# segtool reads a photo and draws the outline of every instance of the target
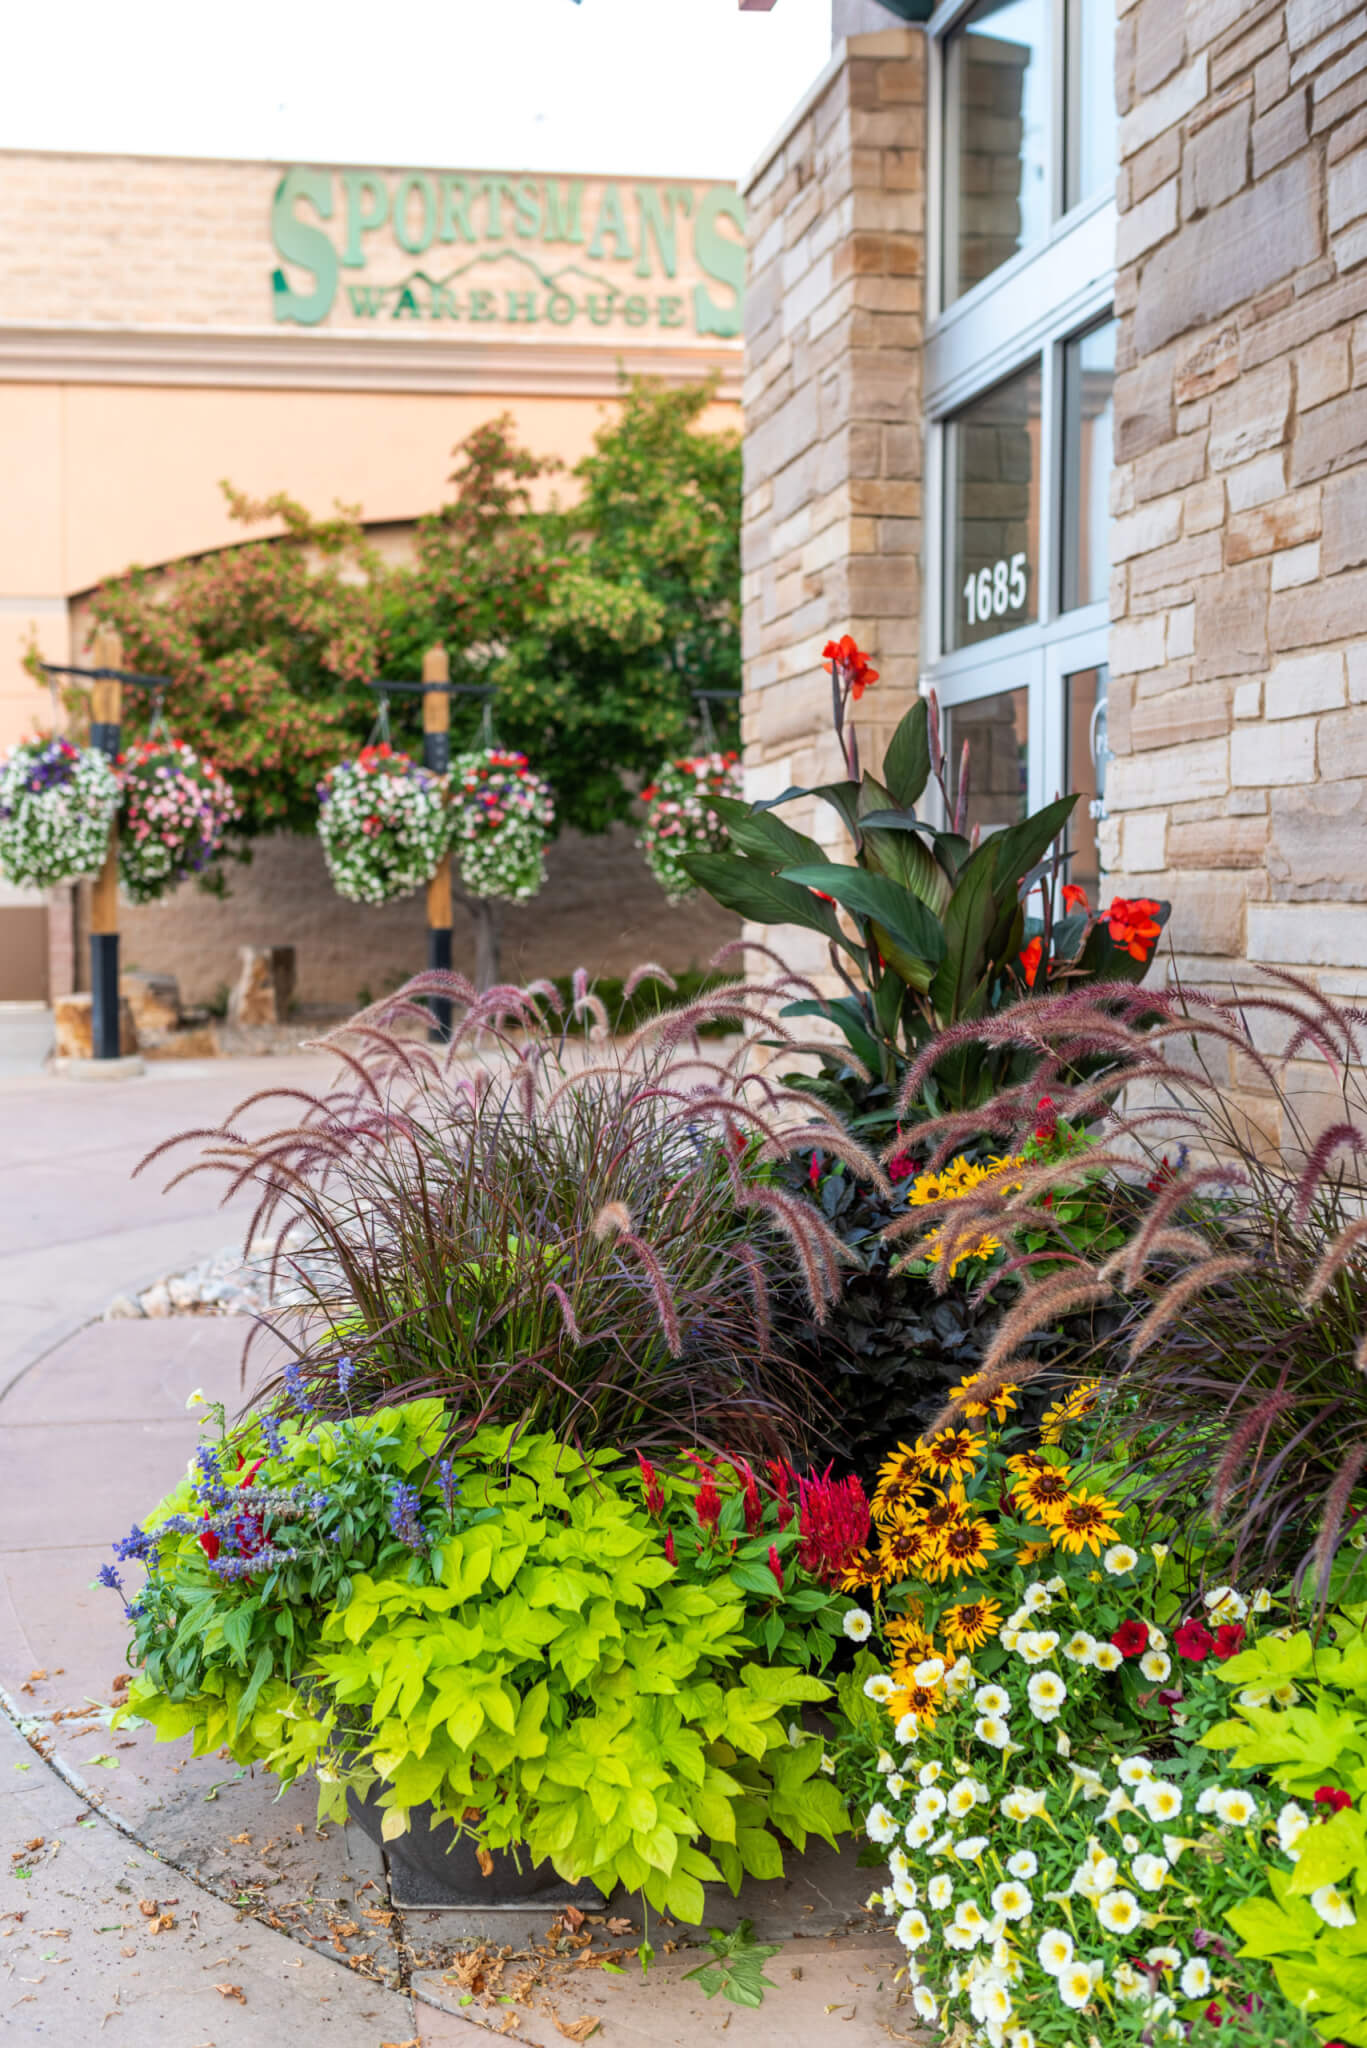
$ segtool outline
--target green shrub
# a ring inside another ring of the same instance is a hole
[[[485,1429],[443,1461],[447,1421],[437,1400],[311,1427],[254,1422],[198,1456],[195,1471],[117,1551],[147,1561],[149,1582],[131,1604],[137,1677],[125,1711],[154,1723],[163,1740],[190,1735],[199,1754],[225,1745],[241,1764],[259,1762],[286,1783],[313,1769],[323,1814],[342,1815],[349,1789],[377,1793],[388,1839],[405,1832],[412,1809],[429,1802],[488,1850],[523,1849],[569,1878],[640,1889],[653,1906],[694,1922],[704,1914],[703,1882],[782,1874],[781,1837],[802,1848],[810,1832],[832,1842],[846,1823],[836,1786],[820,1770],[821,1742],[789,1739],[792,1718],[829,1689],[801,1666],[827,1657],[842,1605],[797,1566],[798,1528],[772,1493],[752,1537],[740,1491],[709,1514],[710,1496],[679,1477],[629,1469],[605,1450],[584,1457],[548,1436]]]

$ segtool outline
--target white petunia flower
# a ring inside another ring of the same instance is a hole
[[[1147,1951],[1145,1959],[1148,1965],[1167,1971],[1178,1969],[1182,1961],[1181,1952],[1171,1945],[1156,1945]]]
[[[1183,1796],[1179,1787],[1171,1782],[1154,1778],[1146,1781],[1136,1789],[1135,1800],[1153,1822],[1160,1825],[1176,1818],[1182,1812]]]
[[[1071,1758],[1071,1742],[1066,1732],[1061,1730],[1056,1733],[1055,1744],[1056,1753],[1062,1758]]]
[[[1202,1957],[1196,1957],[1188,1960],[1182,1969],[1179,1980],[1181,1990],[1185,1997],[1193,1999],[1209,1997],[1213,1988],[1213,1980],[1209,1965]]]
[[[1018,1850],[1008,1858],[1005,1866],[1009,1874],[1022,1880],[1028,1880],[1036,1875],[1038,1868],[1038,1859],[1034,1852],[1027,1850]]]
[[[944,1793],[937,1787],[932,1785],[918,1791],[915,1801],[915,1812],[919,1815],[937,1820],[946,1810],[949,1803]]]
[[[1123,1784],[1134,1787],[1153,1777],[1153,1767],[1149,1759],[1141,1754],[1126,1758],[1119,1765],[1117,1775]]]
[[[1134,1859],[1131,1866],[1136,1882],[1146,1891],[1158,1891],[1169,1876],[1169,1867],[1165,1859],[1146,1853]]]
[[[1056,1975],[1072,1963],[1074,1952],[1072,1936],[1064,1929],[1057,1928],[1044,1931],[1037,1944],[1036,1953],[1041,1968],[1051,1975]]]
[[[991,1894],[991,1903],[995,1911],[1001,1914],[1009,1921],[1014,1922],[1026,1918],[1033,1908],[1033,1898],[1028,1888],[1018,1880],[1007,1879],[996,1885]]]
[[[898,1832],[898,1823],[889,1810],[880,1802],[876,1802],[868,1811],[865,1823],[865,1831],[868,1839],[878,1844],[886,1844],[894,1840]]]
[[[1191,1844],[1188,1839],[1165,1833],[1162,1838],[1164,1856],[1171,1866],[1175,1866],[1180,1857]]]
[[[1027,1663],[1034,1666],[1044,1663],[1053,1653],[1060,1641],[1057,1631],[1022,1631],[1015,1652]]]
[[[876,1673],[871,1675],[864,1681],[863,1692],[866,1697],[880,1705],[885,1705],[892,1695],[895,1688],[890,1677],[883,1673]]]
[[[1132,1892],[1124,1888],[1108,1891],[1095,1903],[1100,1924],[1110,1933],[1127,1934],[1141,1922],[1142,1914],[1138,1901]]]
[[[1002,1687],[995,1685],[984,1685],[977,1688],[974,1694],[974,1703],[982,1714],[991,1715],[1008,1715],[1011,1708],[1011,1698]]]
[[[916,1685],[928,1688],[938,1685],[945,1675],[946,1667],[943,1659],[939,1657],[931,1657],[921,1661],[914,1669],[913,1675]]]
[[[1028,1615],[1048,1611],[1051,1605],[1051,1596],[1049,1590],[1042,1582],[1033,1581],[1025,1589],[1022,1602],[1023,1611]]]
[[[1105,1799],[1106,1791],[1104,1781],[1096,1771],[1087,1766],[1074,1764],[1072,1768],[1075,1783],[1081,1787],[1084,1798],[1091,1800]]]
[[[1309,1897],[1311,1905],[1322,1920],[1331,1927],[1346,1928],[1356,1924],[1356,1914],[1347,1896],[1334,1884],[1326,1883],[1310,1893]]]
[[[894,1758],[887,1750],[879,1750],[874,1767],[882,1775],[886,1776],[892,1773],[895,1767]]]
[[[1250,1611],[1255,1614],[1260,1614],[1270,1611],[1272,1604],[1272,1596],[1268,1588],[1259,1588],[1253,1593],[1250,1603]]]
[[[927,1816],[920,1814],[915,1814],[905,1823],[904,1836],[907,1845],[914,1848],[922,1847],[930,1841],[936,1832],[934,1822]]]
[[[1082,1962],[1073,1962],[1057,1974],[1058,1994],[1063,2004],[1073,2010],[1082,2010],[1090,2003],[1093,1995],[1093,1982],[1090,1968]]]
[[[1111,1643],[1098,1643],[1093,1662],[1096,1669],[1105,1673],[1111,1673],[1118,1669],[1123,1661],[1119,1651]]]
[[[939,2015],[935,1994],[926,1985],[918,1985],[913,1992],[912,2004],[918,2018],[929,2023],[934,2023]]]
[[[947,1874],[940,1873],[930,1880],[927,1894],[930,1905],[937,1911],[942,1912],[948,1908],[952,1901],[953,1893],[953,1881]]]
[[[1299,1859],[1299,1851],[1295,1846],[1301,1836],[1310,1825],[1309,1817],[1295,1801],[1287,1801],[1278,1814],[1276,1824],[1278,1839],[1282,1852],[1294,1861]]]
[[[1004,1751],[1011,1746],[1012,1740],[1009,1724],[999,1716],[981,1715],[974,1724],[974,1733],[977,1739],[988,1746]]]
[[[920,1767],[917,1776],[919,1785],[924,1788],[934,1785],[943,1773],[943,1765],[938,1761],[928,1761]]]
[[[989,2027],[1000,2027],[1013,2016],[1014,2009],[1009,1990],[999,1981],[992,1980],[984,1983],[979,1994],[976,2016]]]
[[[1140,1658],[1140,1670],[1143,1676],[1152,1682],[1159,1683],[1168,1678],[1171,1672],[1171,1660],[1162,1649],[1152,1648]]]
[[[920,1947],[930,1938],[931,1928],[923,1913],[916,1909],[907,1909],[897,1922],[895,1931],[898,1941],[909,1951]]]
[[[990,1844],[987,1836],[963,1837],[955,1846],[955,1854],[960,1861],[977,1862]]]
[[[848,1639],[857,1643],[867,1641],[872,1632],[872,1619],[866,1611],[856,1606],[846,1611],[842,1621],[843,1632]]]
[[[1122,1836],[1122,1847],[1126,1854],[1131,1855],[1140,1853],[1141,1844],[1137,1836],[1128,1833]]]
[[[899,1772],[894,1770],[888,1777],[886,1783],[889,1796],[894,1799],[900,1800],[907,1789],[908,1780]]]
[[[975,1780],[964,1778],[953,1786],[948,1796],[948,1810],[954,1818],[962,1819],[970,1813],[977,1802],[977,1785]]]
[[[1096,1639],[1086,1630],[1078,1629],[1063,1645],[1062,1654],[1070,1661],[1079,1665],[1090,1665],[1094,1658],[1097,1647]]]
[[[1237,1590],[1228,1586],[1220,1586],[1204,1594],[1204,1603],[1212,1618],[1218,1622],[1243,1621],[1249,1612],[1247,1603]]]
[[[1127,1544],[1118,1543],[1109,1547],[1103,1555],[1103,1563],[1106,1571],[1113,1576],[1123,1576],[1132,1571],[1138,1563],[1138,1553]]]
[[[1227,1825],[1238,1827],[1247,1827],[1255,1824],[1259,1816],[1259,1809],[1256,1801],[1244,1788],[1231,1788],[1220,1792],[1216,1804],[1216,1812],[1219,1819]]]
[[[1038,1671],[1028,1680],[1027,1695],[1030,1708],[1036,1718],[1045,1722],[1054,1720],[1068,1696],[1067,1689],[1061,1677],[1054,1671]]]
[[[1213,1785],[1205,1787],[1198,1796],[1195,1809],[1198,1815],[1209,1815],[1216,1811],[1222,1788]]]

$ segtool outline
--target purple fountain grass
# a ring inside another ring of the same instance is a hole
[[[583,1443],[702,1444],[755,1456],[805,1456],[822,1441],[829,1390],[779,1337],[798,1309],[821,1320],[840,1289],[843,1246],[817,1208],[773,1182],[779,1164],[818,1145],[885,1189],[886,1176],[821,1105],[752,1064],[775,1048],[799,1056],[808,1044],[773,1014],[790,984],[726,985],[655,1019],[618,1044],[606,1037],[586,983],[576,977],[564,1007],[552,986],[477,992],[458,976],[427,974],[323,1042],[342,1069],[330,1090],[258,1093],[218,1130],[192,1134],[197,1157],[180,1173],[210,1172],[257,1197],[249,1235],[275,1238],[275,1268],[296,1274],[307,1305],[266,1319],[290,1348],[289,1384],[316,1414],[365,1413],[395,1400],[440,1395],[461,1435],[491,1418],[559,1429]],[[429,1045],[426,999],[438,992],[453,1003],[452,1044]],[[702,1052],[697,1030],[720,1017],[738,1028],[734,1050]],[[263,1399],[285,1406],[289,1390],[277,1375]],[[270,1108],[286,1112],[278,1127],[256,1134]],[[345,1404],[336,1367],[348,1359]]]

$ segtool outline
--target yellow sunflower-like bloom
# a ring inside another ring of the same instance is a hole
[[[878,1553],[867,1551],[855,1559],[841,1575],[840,1589],[848,1593],[868,1592],[877,1595],[881,1590],[883,1582]]]
[[[963,1413],[967,1419],[981,1419],[993,1415],[998,1422],[1004,1421],[1016,1406],[1014,1396],[1020,1391],[1017,1384],[1002,1384],[982,1400],[974,1398],[972,1391],[984,1376],[980,1373],[967,1376],[958,1386],[951,1389],[949,1399],[961,1403]]]
[[[886,1622],[884,1632],[893,1652],[893,1672],[895,1677],[904,1668],[910,1670],[927,1657],[935,1654],[934,1638],[925,1628],[921,1619],[910,1614]]]
[[[1035,1565],[1051,1554],[1052,1547],[1051,1542],[1045,1541],[1026,1543],[1017,1550],[1015,1561],[1019,1566],[1028,1567]]]
[[[1065,1466],[1044,1466],[1014,1479],[1011,1490],[1015,1503],[1030,1519],[1047,1521],[1053,1511],[1069,1498],[1071,1485],[1069,1467]]]
[[[922,1450],[899,1443],[896,1450],[880,1466],[871,1505],[874,1518],[880,1522],[896,1510],[912,1506],[926,1482],[926,1466]]]
[[[948,1428],[922,1440],[921,1447],[927,1471],[936,1481],[959,1480],[973,1471],[984,1448],[984,1439],[971,1430]]]
[[[895,1726],[908,1712],[916,1715],[919,1733],[929,1733],[933,1728],[942,1702],[937,1689],[913,1684],[895,1687],[886,1704],[886,1710]]]
[[[975,1650],[997,1634],[1000,1623],[1001,1603],[995,1599],[985,1598],[976,1601],[951,1605],[942,1615],[940,1624],[950,1647],[954,1652]]]
[[[1117,1540],[1122,1508],[1099,1494],[1088,1494],[1085,1488],[1079,1488],[1050,1510],[1045,1517],[1055,1544],[1073,1555],[1089,1549],[1099,1557],[1102,1545]]]
[[[934,1556],[939,1540],[918,1517],[902,1512],[882,1530],[877,1555],[879,1580],[883,1587],[901,1582],[910,1577],[924,1575]]]
[[[934,1558],[926,1574],[931,1580],[941,1580],[952,1574],[965,1574],[977,1569],[991,1552],[997,1548],[997,1536],[992,1526],[985,1518],[970,1518],[966,1516],[944,1531],[939,1541]]]
[[[1099,1382],[1090,1382],[1075,1388],[1048,1409],[1042,1418],[1040,1431],[1041,1441],[1049,1445],[1059,1444],[1068,1425],[1081,1419],[1095,1408],[1099,1393]]]

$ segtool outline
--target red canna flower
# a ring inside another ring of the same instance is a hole
[[[1128,899],[1116,898],[1104,913],[1111,939],[1136,961],[1143,962],[1149,958],[1154,944],[1160,936],[1160,926],[1157,920],[1160,907],[1156,901],[1149,899]]]
[[[1217,1628],[1213,1653],[1218,1661],[1227,1661],[1240,1651],[1244,1643],[1246,1631],[1242,1624],[1235,1622],[1221,1625]]]
[[[769,1567],[774,1576],[779,1590],[783,1590],[784,1582],[783,1573],[776,1546],[771,1545],[768,1554],[768,1561]]]
[[[1182,1622],[1174,1632],[1174,1646],[1179,1657],[1189,1661],[1204,1662],[1216,1647],[1216,1639],[1198,1618],[1192,1617]]]
[[[1328,1786],[1321,1786],[1314,1794],[1314,1804],[1329,1809],[1334,1815],[1351,1807],[1353,1802],[1350,1794],[1343,1790]]]
[[[1086,890],[1079,885],[1067,883],[1062,886],[1062,899],[1065,913],[1088,910],[1089,906]]]
[[[1043,960],[1044,951],[1042,938],[1037,935],[1022,949],[1019,956],[1026,986],[1033,989]]]
[[[666,1535],[664,1553],[666,1560],[671,1566],[675,1566],[677,1561],[673,1529],[669,1529]]]
[[[864,689],[878,680],[879,672],[872,668],[867,657],[858,647],[852,636],[846,634],[838,640],[828,641],[823,649],[823,665],[829,673],[844,681],[856,702],[862,697]]]
[[[1111,1642],[1124,1658],[1130,1659],[1142,1656],[1148,1647],[1149,1633],[1147,1625],[1140,1621],[1132,1619],[1121,1623],[1111,1636]]]

